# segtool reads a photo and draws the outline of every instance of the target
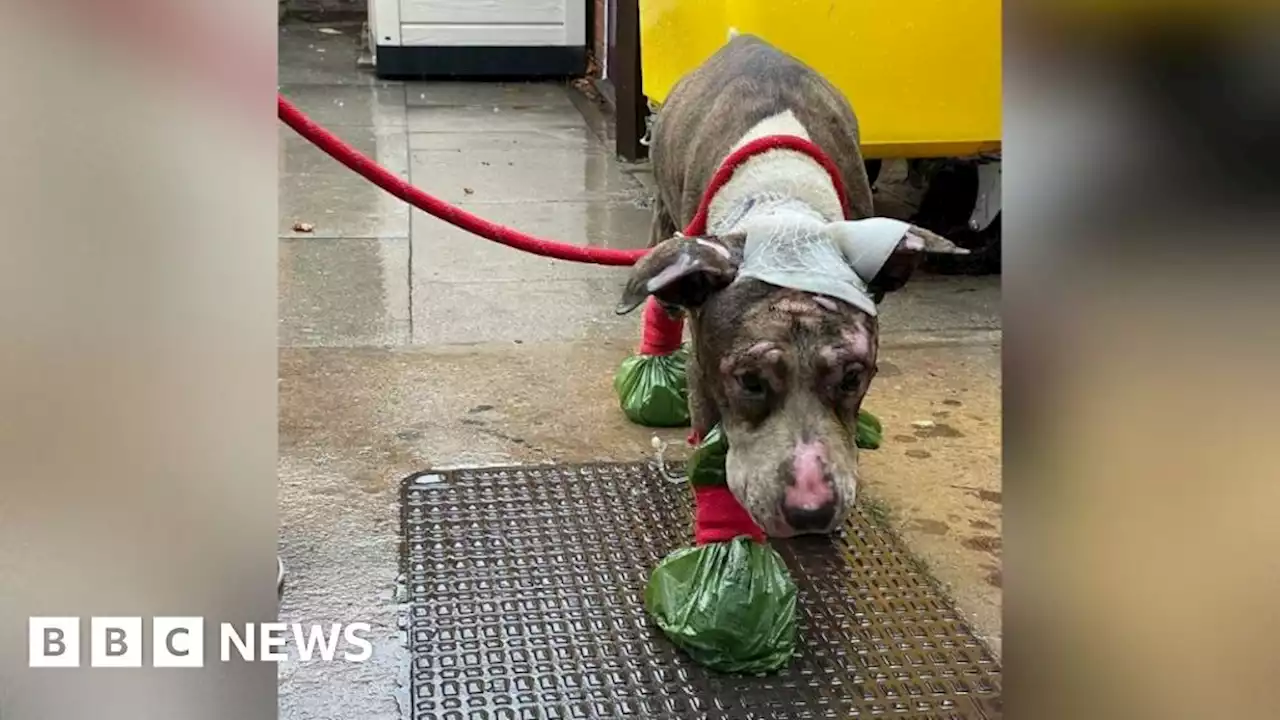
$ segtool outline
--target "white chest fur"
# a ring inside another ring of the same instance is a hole
[[[708,231],[716,235],[739,229],[750,215],[741,210],[753,201],[785,199],[807,206],[829,222],[843,219],[840,199],[828,173],[819,163],[801,152],[779,149],[762,153],[746,160],[738,169],[731,180],[722,187],[708,208]],[[809,133],[790,110],[766,119],[755,125],[734,144],[733,151],[758,138],[773,135],[790,135],[810,139]]]

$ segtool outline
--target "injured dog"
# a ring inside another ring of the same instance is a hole
[[[845,97],[814,70],[756,37],[738,35],[676,85],[661,108],[653,128],[651,158],[658,189],[649,252],[634,268],[617,310],[629,313],[652,296],[670,311],[687,315],[692,340],[687,376],[691,421],[696,438],[721,423],[730,447],[726,466],[730,490],[766,533],[779,537],[832,531],[844,523],[853,507],[858,477],[855,431],[857,414],[877,368],[878,332],[876,305],[885,293],[901,288],[926,252],[963,253],[956,245],[928,231],[893,220],[873,217],[872,197],[860,149],[857,119]],[[705,204],[706,233],[690,238],[681,234],[698,213],[712,179],[727,156],[755,139],[791,135],[809,140],[821,154],[773,148],[747,158]]]

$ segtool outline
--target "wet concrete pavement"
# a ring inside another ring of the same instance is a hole
[[[280,552],[289,571],[280,619],[303,622],[373,622],[376,651],[364,664],[288,662],[280,665],[281,718],[399,718],[405,706],[408,654],[403,645],[398,567],[398,482],[425,468],[463,465],[639,459],[651,453],[652,430],[631,425],[618,412],[611,386],[613,372],[638,339],[638,317],[612,314],[627,270],[562,263],[528,256],[468,235],[392,199],[280,126]],[[647,239],[650,179],[644,169],[616,162],[602,120],[564,86],[380,82],[356,68],[357,26],[331,26],[342,34],[321,34],[315,26],[289,25],[280,32],[280,90],[314,118],[423,189],[489,219],[562,241],[608,247],[642,247]],[[866,404],[886,422],[886,447],[864,455],[864,487],[999,653],[1000,617],[1000,339],[998,279],[925,278],[884,305],[881,374]],[[678,441],[684,433],[664,430],[658,435]]]

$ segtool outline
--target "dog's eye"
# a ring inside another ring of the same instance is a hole
[[[763,395],[767,389],[764,380],[758,373],[748,372],[739,376],[739,383],[744,393],[748,395]]]
[[[858,391],[861,386],[861,373],[855,369],[851,369],[844,374],[840,381],[839,388],[842,393],[852,393]]]

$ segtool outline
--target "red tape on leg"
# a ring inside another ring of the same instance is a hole
[[[750,536],[754,541],[763,543],[766,535],[741,505],[726,486],[703,486],[694,488],[695,516],[695,545],[702,545],[712,543],[728,542],[740,536]]]
[[[646,303],[643,313],[642,336],[639,354],[663,356],[672,354],[680,348],[683,338],[683,318],[673,317],[664,310],[655,298],[650,297]]]

